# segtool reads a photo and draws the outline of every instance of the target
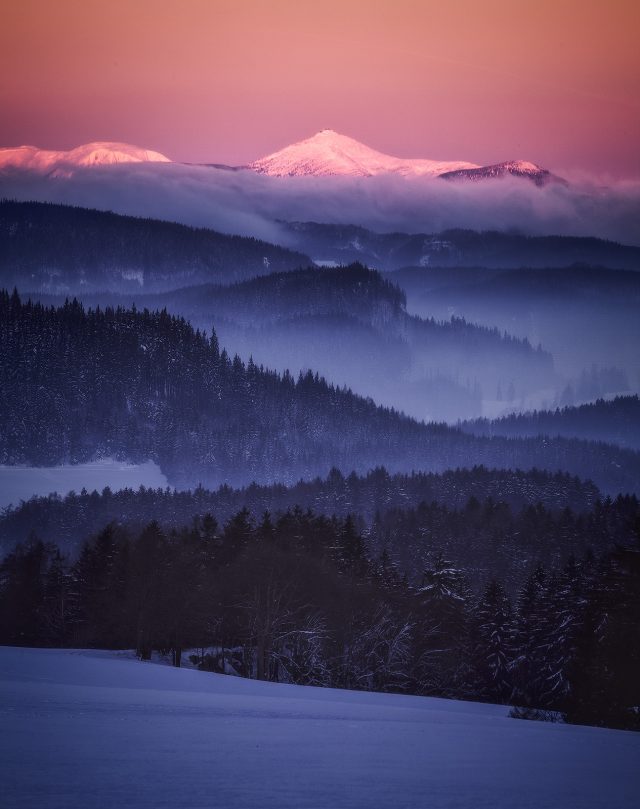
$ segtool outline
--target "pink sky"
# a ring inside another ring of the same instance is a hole
[[[3,4],[0,29],[0,146],[28,144],[49,148],[69,148],[91,140],[119,140],[159,150],[177,161],[244,163],[329,127],[349,135],[375,148],[398,156],[466,160],[483,164],[511,158],[527,158],[556,171],[582,169],[616,177],[640,177],[640,3],[635,0],[451,0],[436,3],[429,0],[182,0],[112,0],[107,4],[93,0],[9,0]]]

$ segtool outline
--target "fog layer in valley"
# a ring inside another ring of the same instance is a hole
[[[592,256],[633,263],[633,254],[604,241],[540,239],[459,231],[437,253],[453,260],[494,259],[500,268],[413,266],[382,275],[361,265],[315,268],[307,256],[242,237],[229,237],[159,221],[137,219],[67,207],[4,203],[0,208],[0,279],[7,289],[17,285],[22,295],[57,304],[74,295],[87,305],[164,308],[209,334],[214,326],[220,347],[256,364],[297,375],[309,369],[342,386],[422,420],[447,422],[576,404],[640,390],[638,305],[640,301],[640,273],[585,266],[503,269],[521,249],[535,261]],[[351,227],[303,226],[292,229],[313,250],[347,246],[371,256],[384,247],[387,265],[419,257],[424,241],[392,234],[383,237]]]
[[[199,286],[157,295],[79,294],[88,305],[127,305],[133,300],[139,308],[164,309],[187,318],[195,326],[209,332],[214,323],[219,343],[230,353],[283,372],[288,369],[295,376],[310,369],[333,382],[424,421],[452,421],[493,413],[495,409],[516,408],[539,396],[541,391],[560,390],[563,382],[555,373],[551,355],[524,340],[514,339],[491,328],[481,328],[460,319],[437,321],[407,315],[402,291],[363,266],[321,270],[317,268],[278,274],[228,287]],[[63,302],[62,297],[36,296],[45,301]]]
[[[140,486],[155,488],[167,486],[167,481],[157,465],[150,461],[142,464],[129,464],[110,459],[104,459],[96,462],[50,467],[18,466],[0,466],[0,510],[12,505],[16,507],[33,496],[42,496],[54,493],[64,496],[73,491],[80,493],[83,489],[102,491],[106,486],[114,491],[126,488],[136,489]]]
[[[534,235],[548,234],[601,237],[631,244],[640,244],[640,182],[603,183],[582,178],[571,184],[551,184],[542,188],[518,177],[486,182],[448,182],[444,180],[385,176],[359,178],[339,177],[269,177],[247,170],[233,171],[211,167],[161,163],[149,164],[140,163],[76,169],[70,177],[48,176],[23,170],[7,169],[0,174],[0,197],[17,199],[61,202],[140,216],[156,217],[282,243],[287,237],[276,221],[308,221],[361,225],[378,231],[435,232],[450,228],[517,230]]]
[[[640,273],[615,271],[603,268],[574,266],[570,268],[500,271],[491,270],[415,267],[386,275],[407,293],[407,310],[422,317],[463,317],[475,323],[495,326],[536,345],[540,342],[553,356],[557,371],[565,378],[567,384],[558,403],[571,404],[591,400],[603,395],[639,390],[640,383],[640,308]]]

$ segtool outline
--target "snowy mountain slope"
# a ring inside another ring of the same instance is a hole
[[[383,809],[394,807],[525,809],[622,809],[638,805],[640,735],[629,732],[511,720],[506,707],[436,699],[272,684],[138,662],[128,653],[2,647],[0,653],[3,731],[0,746],[3,764],[3,794],[7,806],[35,809],[73,809],[232,806],[236,809],[317,809],[321,807]]]
[[[68,174],[75,168],[110,165],[118,163],[171,162],[167,157],[158,152],[123,143],[111,142],[94,142],[66,151],[43,150],[32,146],[24,146],[0,149],[0,170],[8,168],[33,170],[48,173]]]
[[[412,178],[434,178],[482,180],[507,176],[524,177],[542,186],[556,177],[546,170],[528,161],[509,161],[489,166],[482,166],[466,161],[441,161],[426,159],[404,159],[381,153],[349,137],[328,128],[302,141],[295,143],[245,166],[228,166],[217,163],[206,164],[210,168],[239,171],[247,168],[261,174],[275,177],[296,176],[317,176],[366,177],[381,175],[394,175]],[[111,142],[94,142],[66,151],[45,150],[30,146],[0,149],[0,169],[28,170],[61,177],[70,176],[75,169],[124,163],[171,163],[170,159],[158,152],[123,143]]]
[[[514,160],[491,165],[473,168],[466,168],[445,172],[440,175],[443,179],[453,180],[458,179],[476,181],[513,176],[528,179],[540,187],[550,182],[566,182],[545,169],[532,162],[521,160]]]
[[[305,140],[295,143],[250,164],[249,168],[260,173],[275,176],[323,176],[336,175],[362,177],[388,173],[416,177],[434,177],[446,172],[477,168],[476,164],[463,161],[437,161],[425,159],[403,159],[387,155],[372,149],[358,141],[329,129],[325,129]]]

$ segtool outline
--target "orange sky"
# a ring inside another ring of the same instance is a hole
[[[457,158],[483,163],[524,157],[556,170],[580,168],[620,176],[640,176],[640,0],[441,0],[184,0],[175,3],[168,0],[3,0],[0,12],[0,145],[32,144],[51,148],[69,148],[91,140],[120,140],[159,150],[176,160],[243,163],[326,128],[339,130],[383,151],[406,157]]]

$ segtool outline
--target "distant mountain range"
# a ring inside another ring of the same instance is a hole
[[[457,260],[457,250],[447,257],[448,244],[436,235],[454,229],[536,235],[593,236],[633,245],[638,244],[638,193],[618,182],[604,186],[587,177],[568,183],[528,160],[513,160],[482,166],[462,160],[407,159],[386,155],[332,130],[324,130],[314,136],[243,166],[224,166],[213,154],[211,160],[197,164],[175,162],[158,152],[118,143],[93,143],[67,151],[40,150],[30,146],[0,150],[0,199],[64,203],[215,229],[220,232],[255,237],[288,247],[280,222],[313,222],[342,227],[358,226],[378,234],[413,234],[413,242],[430,233],[428,249],[417,248],[400,263],[380,263],[378,244],[369,255],[355,247],[349,254],[325,255],[298,247],[315,259],[349,263],[360,260],[381,271],[419,263],[423,259],[433,265]],[[605,264],[597,255],[584,250],[571,261]],[[517,251],[512,266],[538,266]],[[609,266],[630,269],[629,262]],[[552,264],[566,263],[558,257],[550,258]],[[477,265],[486,261],[464,258]]]
[[[464,161],[437,161],[426,159],[404,159],[390,156],[372,149],[358,141],[329,129],[325,129],[305,140],[295,143],[250,164],[249,168],[261,173],[273,176],[330,176],[334,175],[363,177],[387,173],[405,176],[435,177],[447,172],[477,168],[476,164]]]
[[[467,161],[442,161],[422,158],[412,159],[394,157],[377,151],[347,136],[330,129],[325,129],[302,141],[293,144],[244,166],[225,166],[219,163],[205,164],[215,168],[244,169],[275,177],[292,176],[341,176],[364,177],[388,174],[417,178],[469,179],[474,181],[512,176],[521,177],[542,185],[557,179],[552,173],[531,162],[520,160],[512,160],[484,167]],[[45,150],[30,146],[0,149],[0,169],[24,169],[62,176],[72,173],[74,169],[123,163],[169,163],[173,161],[161,153],[127,144],[114,142],[94,142],[66,151]]]
[[[528,161],[516,160],[483,167],[467,161],[440,161],[429,159],[404,159],[381,153],[349,137],[326,128],[313,136],[249,164],[250,169],[272,176],[349,176],[362,177],[389,174],[412,177],[479,180],[501,178],[509,175],[529,179],[541,186],[556,178],[549,171]]]

